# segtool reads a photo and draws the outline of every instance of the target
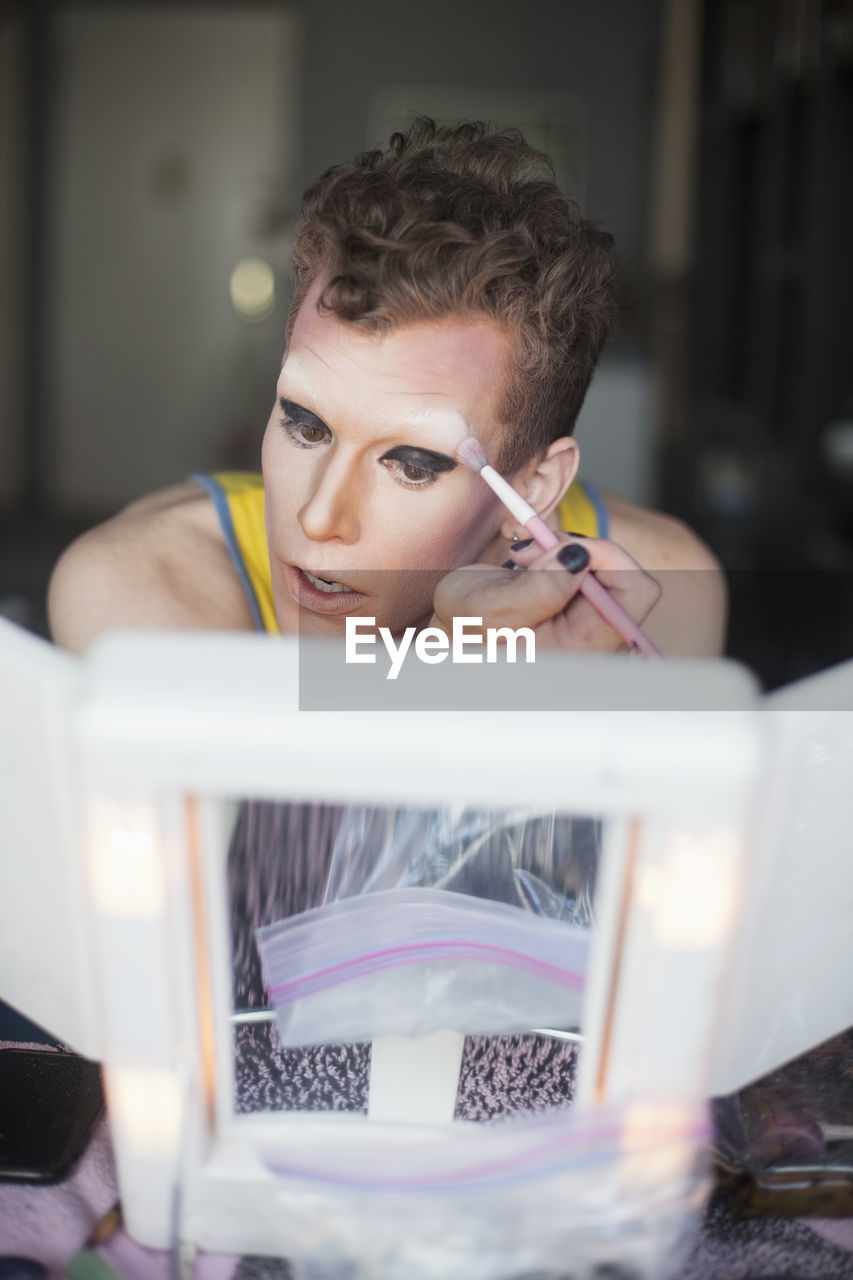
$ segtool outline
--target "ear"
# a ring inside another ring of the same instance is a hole
[[[580,449],[573,437],[561,437],[551,443],[542,457],[532,459],[511,477],[512,484],[542,518],[546,519],[558,504],[574,480],[579,467]],[[510,514],[501,524],[502,537],[511,541],[513,534],[519,532],[519,524]]]

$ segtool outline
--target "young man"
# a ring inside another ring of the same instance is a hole
[[[142,499],[76,542],[62,557],[50,582],[49,613],[56,642],[79,652],[100,632],[115,625],[342,632],[346,615],[370,615],[393,630],[435,621],[449,628],[454,615],[481,616],[486,626],[534,626],[542,644],[615,650],[621,642],[578,593],[584,574],[594,570],[665,652],[712,656],[722,647],[725,607],[723,579],[711,554],[679,522],[595,491],[588,479],[578,481],[579,451],[571,432],[614,312],[612,239],[586,221],[553,183],[543,159],[516,133],[472,124],[441,130],[423,118],[388,144],[324,175],[307,193],[293,256],[295,287],[284,360],[263,447],[263,478],[202,477]],[[527,537],[477,475],[456,463],[455,450],[467,433],[475,436],[491,460],[560,535],[562,546],[546,553],[514,543]],[[529,571],[561,563],[571,571],[542,574]],[[492,567],[477,574],[455,572],[473,564]]]

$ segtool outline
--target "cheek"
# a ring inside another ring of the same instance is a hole
[[[285,518],[288,511],[300,505],[299,491],[300,487],[300,455],[307,457],[308,451],[295,450],[288,442],[277,421],[271,421],[267,427],[261,449],[261,465],[265,494],[265,505],[268,528]]]
[[[261,452],[261,465],[264,476],[271,475],[275,472],[280,463],[283,440],[281,432],[273,414],[268,422],[263,438]]]
[[[492,539],[500,524],[501,510],[491,493],[481,481],[468,490],[463,500],[455,505],[437,525],[435,531],[436,543],[448,549],[457,549],[457,564],[467,563],[479,553]]]
[[[476,493],[468,496],[465,501],[442,505],[416,524],[408,521],[397,549],[402,553],[397,559],[408,567],[446,571],[477,560],[494,535],[499,519],[495,519],[495,505],[489,493],[484,497]]]

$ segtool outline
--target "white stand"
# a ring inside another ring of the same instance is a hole
[[[393,1123],[448,1124],[453,1120],[464,1038],[460,1032],[442,1030],[423,1037],[383,1037],[372,1042],[368,1108],[368,1119]]]

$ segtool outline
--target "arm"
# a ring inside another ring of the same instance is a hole
[[[225,629],[253,629],[248,607],[222,540],[212,503],[199,485],[189,483],[168,488],[135,502],[108,521],[81,536],[63,553],[54,569],[48,589],[48,614],[51,633],[57,645],[81,654],[99,634],[117,627]]]

